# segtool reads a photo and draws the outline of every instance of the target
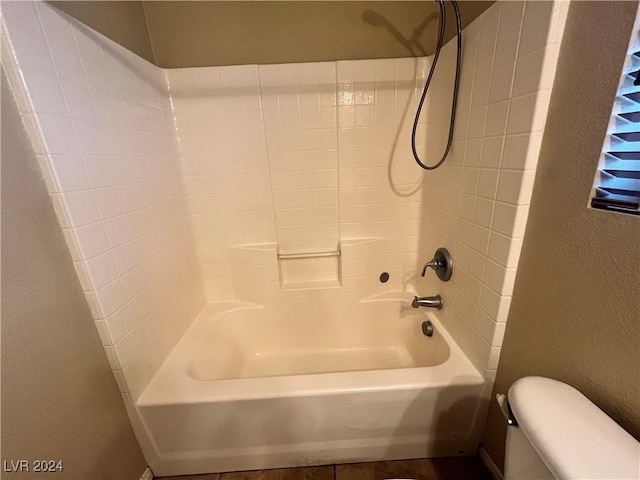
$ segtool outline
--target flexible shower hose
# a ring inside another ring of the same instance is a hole
[[[439,167],[443,164],[449,153],[452,143],[459,84],[459,77],[461,58],[461,24],[459,8],[456,0],[451,0],[456,16],[457,38],[457,55],[456,66],[449,131],[447,143],[445,150],[440,160],[435,164],[430,166],[423,163],[420,159],[416,149],[416,135],[417,127],[422,108],[438,61],[443,44],[446,21],[446,9],[443,0],[435,0],[438,4],[440,8],[440,22],[438,36],[438,41],[433,61],[417,109],[412,131],[411,138],[412,149],[414,158],[418,165],[424,169],[429,170],[433,170]]]

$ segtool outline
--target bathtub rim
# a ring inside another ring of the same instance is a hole
[[[210,380],[201,380],[194,378],[187,373],[188,363],[191,357],[188,347],[189,338],[197,329],[200,321],[225,312],[242,309],[263,309],[263,305],[244,302],[214,302],[206,305],[196,318],[135,402],[138,407],[148,407],[162,405],[203,403],[222,401],[341,394],[349,392],[358,392],[411,389],[424,387],[466,385],[479,385],[488,382],[467,357],[443,325],[435,311],[423,311],[425,319],[430,319],[450,349],[449,357],[441,364],[434,366],[303,374],[279,376]],[[406,302],[406,292],[401,297],[362,299],[361,302]]]

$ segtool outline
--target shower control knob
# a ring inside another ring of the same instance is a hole
[[[441,247],[437,249],[432,260],[428,261],[423,267],[421,274],[424,278],[426,274],[427,268],[432,268],[436,273],[439,278],[443,281],[450,281],[453,271],[453,261],[450,254],[446,248]]]

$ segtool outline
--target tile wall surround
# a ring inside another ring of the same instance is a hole
[[[429,260],[438,246],[446,246],[454,257],[456,270],[451,282],[442,284],[432,272],[416,286],[421,294],[442,293],[446,306],[439,314],[448,330],[487,378],[494,378],[503,337],[525,229],[537,163],[556,65],[569,2],[530,2],[498,1],[464,30],[464,46],[457,122],[451,154],[442,168],[426,174],[422,193],[423,213],[419,262]],[[433,163],[443,148],[442,117],[448,118],[450,96],[444,95],[430,104],[427,126],[427,144],[436,155],[427,157],[427,163]],[[452,72],[455,64],[454,44],[450,43],[443,49],[442,60],[449,65],[448,72]],[[443,92],[451,91],[451,79],[441,75],[435,77],[433,88]]]
[[[425,174],[412,160],[409,141],[414,111],[431,59],[396,59],[161,70],[41,2],[3,2],[3,62],[32,140],[99,332],[125,399],[135,399],[206,301],[259,301],[291,295],[311,295],[338,270],[340,285],[317,291],[364,296],[391,290],[411,290],[414,284],[421,295],[444,294],[443,323],[489,379],[496,367],[518,259],[567,3],[499,1],[464,30],[464,51],[457,124],[451,156],[443,168]],[[430,164],[444,145],[449,107],[453,43],[443,50],[444,73],[437,75],[419,128],[420,152]],[[422,280],[415,274],[438,246],[447,246],[456,260],[456,273],[451,283],[439,284],[433,274]],[[338,268],[330,261],[279,264],[278,254],[320,253],[340,250]],[[283,271],[293,284],[306,283],[306,289],[283,289]],[[377,279],[382,270],[392,275],[384,286]]]
[[[200,278],[197,274],[188,219],[185,208],[170,105],[162,71],[75,21],[43,2],[2,2],[2,63],[16,97],[96,325],[119,387],[126,400],[136,399],[204,303]]]
[[[191,215],[197,253],[209,301],[245,300],[254,301],[286,295],[314,294],[313,287],[340,286],[333,293],[356,292],[364,296],[385,290],[402,288],[414,274],[418,242],[422,172],[409,158],[409,135],[414,105],[429,64],[427,59],[387,59],[299,64],[194,68],[168,71],[168,83],[175,112],[187,201]],[[339,256],[278,261],[278,254],[307,254],[339,252]],[[382,287],[377,276],[385,270],[391,274],[391,281]]]

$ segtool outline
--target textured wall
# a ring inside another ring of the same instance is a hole
[[[439,10],[435,2],[395,1],[257,1],[147,1],[115,2],[57,1],[51,3],[130,50],[164,68],[252,64],[287,63],[354,59],[387,58],[428,55],[434,52]],[[473,1],[460,3],[462,23],[466,26],[491,5],[493,1]],[[453,37],[454,23],[453,10],[449,7],[447,39]]]
[[[3,70],[2,77],[2,153],[2,434],[3,460],[59,459],[64,462],[64,472],[39,474],[48,478],[109,479],[114,480],[139,479],[146,464],[136,441],[85,300],[34,153],[29,143]],[[27,478],[28,474],[3,473],[2,478]]]
[[[640,322],[640,217],[588,209],[587,205],[630,35],[637,2],[571,2],[542,147],[527,229],[494,391],[505,393],[515,380],[525,375],[541,375],[567,382],[579,389],[637,438],[640,438]],[[484,444],[498,466],[503,463],[505,422],[494,401],[487,423]]]

